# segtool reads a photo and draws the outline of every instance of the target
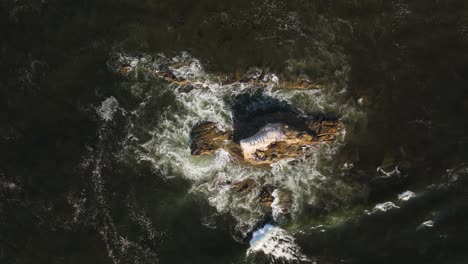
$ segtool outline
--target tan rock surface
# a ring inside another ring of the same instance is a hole
[[[344,128],[342,123],[337,121],[311,121],[307,124],[310,131],[301,131],[282,123],[267,124],[251,137],[241,140],[239,145],[232,141],[232,132],[220,130],[215,123],[207,122],[200,124],[193,128],[191,136],[192,140],[191,149],[192,155],[210,155],[222,148],[234,155],[242,158],[249,163],[255,165],[267,165],[288,158],[298,158],[310,156],[309,148],[315,144],[322,142],[332,142],[336,140],[337,136]]]
[[[238,145],[232,142],[232,131],[224,131],[218,128],[216,124],[212,122],[205,122],[195,126],[191,132],[191,154],[196,156],[207,155],[212,155],[218,150],[222,148],[234,155],[241,156],[241,151]]]
[[[252,179],[248,178],[241,181],[233,183],[231,189],[236,192],[241,193],[248,193],[252,191],[257,185],[256,181]]]

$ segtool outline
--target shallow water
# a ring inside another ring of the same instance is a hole
[[[1,2],[0,79],[1,121],[0,132],[0,262],[5,263],[394,263],[466,263],[467,211],[466,187],[468,144],[466,133],[468,52],[467,7],[463,1],[282,1],[118,1],[8,1]],[[345,123],[345,131],[335,143],[314,145],[312,158],[298,161],[287,160],[268,166],[253,166],[240,162],[223,149],[212,156],[195,157],[190,154],[190,131],[198,122],[213,121],[223,129],[235,129],[235,141],[252,136],[261,126],[238,132],[236,126],[248,117],[276,111],[292,112],[299,115],[332,116]],[[253,66],[275,74],[279,81],[307,76],[323,88],[313,90],[295,90],[224,81],[232,75],[241,75]],[[290,194],[290,216],[278,217],[278,203],[274,202],[273,209],[258,204],[258,195],[262,187]],[[166,64],[185,64],[174,71],[175,76],[196,83],[195,88],[187,89],[156,77],[154,73]],[[228,183],[254,178],[259,186],[250,193],[234,193]],[[118,73],[120,65],[127,65],[131,70],[125,77]]]

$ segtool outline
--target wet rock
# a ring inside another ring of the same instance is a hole
[[[312,156],[313,145],[323,142],[334,142],[344,130],[344,125],[337,120],[323,115],[310,116],[302,113],[286,102],[266,96],[259,90],[252,90],[235,97],[232,105],[233,131],[222,131],[213,123],[208,122],[197,125],[192,132],[192,155],[205,155],[212,154],[219,149],[222,148],[253,165],[268,165],[284,159],[297,160]]]
[[[312,81],[309,77],[305,76],[301,76],[295,80],[283,81],[279,82],[278,85],[279,88],[296,89],[319,89],[323,88],[323,86]]]
[[[306,153],[307,146],[308,146],[318,143],[317,138],[304,131],[298,131],[284,124],[277,123],[267,125],[254,135],[246,139],[241,140],[240,144],[243,154],[244,159],[249,162],[255,164],[270,164],[286,158],[296,158],[304,156]]]
[[[270,207],[274,200],[274,198],[270,190],[266,188],[265,188],[261,190],[259,196],[259,201],[260,205],[267,207]]]
[[[232,185],[231,189],[238,193],[248,193],[252,191],[257,185],[256,181],[252,179],[248,178],[243,180],[232,184]]]
[[[233,134],[219,129],[215,123],[211,122],[205,122],[195,126],[191,132],[191,141],[192,139],[191,148],[191,154],[196,156],[205,155],[210,155],[214,153],[219,149],[229,144],[230,140]]]
[[[295,79],[287,80],[283,80],[273,73],[265,73],[262,69],[255,67],[249,69],[246,73],[242,74],[237,73],[233,74],[227,74],[222,82],[222,85],[230,85],[238,83],[247,83],[263,87],[271,85],[278,88],[291,89],[319,89],[323,88],[322,85],[317,84],[306,76],[300,76]],[[171,83],[181,86],[190,85],[188,86],[203,87],[198,82],[189,80],[185,78],[177,77],[175,73],[178,68],[187,66],[179,62],[178,64],[169,65],[165,65],[166,67],[160,69],[155,72],[155,76],[161,79],[163,79]]]
[[[126,64],[118,68],[118,74],[119,74],[123,76],[128,76],[133,69],[132,65]]]

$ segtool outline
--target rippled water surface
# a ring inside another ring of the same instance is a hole
[[[466,263],[467,234],[468,138],[466,134],[468,107],[468,5],[462,1],[301,1],[258,0],[250,1],[106,1],[6,0],[0,3],[0,114],[0,263]],[[264,124],[249,121],[266,116],[283,115],[282,121],[297,122],[286,118],[331,118],[344,126],[333,143],[320,143],[307,150],[308,158],[287,159],[268,165],[252,165],[222,149],[208,156],[191,156],[192,127],[207,121],[216,123],[220,130],[234,130],[233,141],[251,144],[266,141],[265,130],[283,128],[275,124],[256,135]],[[269,74],[267,81],[239,82],[246,73],[259,70]],[[315,89],[290,89],[286,84],[308,79]],[[234,191],[233,184],[254,179],[255,185],[250,191]],[[260,195],[271,193],[271,206],[260,203]],[[160,77],[168,68],[172,77]]]

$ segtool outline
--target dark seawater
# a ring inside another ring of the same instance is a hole
[[[468,2],[461,0],[318,1],[294,0],[215,1],[117,0],[72,1],[68,0],[1,0],[0,8],[0,263],[299,263],[265,256],[246,257],[252,231],[273,220],[264,217],[242,236],[237,211],[216,210],[211,200],[217,194],[192,191],[194,187],[205,186],[189,177],[185,165],[177,166],[180,153],[162,147],[190,144],[182,139],[173,139],[163,132],[189,115],[187,107],[166,83],[151,78],[143,72],[125,79],[111,70],[117,53],[139,58],[161,54],[173,59],[184,52],[201,62],[206,75],[215,76],[244,72],[254,65],[290,79],[305,74],[334,92],[322,102],[331,106],[325,110],[337,115],[345,115],[349,133],[337,153],[318,167],[328,180],[319,186],[308,186],[317,201],[303,206],[292,221],[281,226],[291,234],[303,254],[317,263],[468,263]],[[372,213],[374,205],[393,201],[400,208]],[[415,191],[416,197],[399,204],[397,196],[407,190]],[[99,113],[106,99],[114,111],[108,120]],[[353,163],[353,168],[342,175],[337,173],[339,164]],[[303,108],[311,97],[298,96],[291,99]],[[232,102],[229,93],[214,94],[221,101]]]

